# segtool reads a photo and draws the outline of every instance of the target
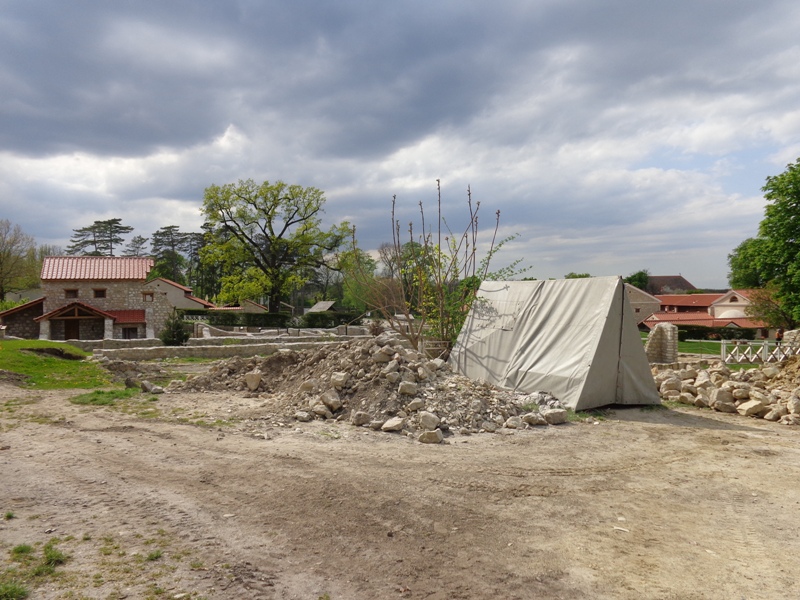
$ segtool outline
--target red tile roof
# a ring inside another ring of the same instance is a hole
[[[141,257],[69,256],[50,256],[44,258],[41,274],[41,280],[93,280],[97,281],[118,280],[145,280],[154,263],[153,258]]]
[[[109,310],[105,311],[93,306],[80,302],[73,302],[68,305],[60,307],[38,317],[34,318],[34,321],[42,321],[57,317],[75,310],[79,309],[99,317],[110,318],[120,323],[146,323],[145,310],[138,309],[126,310]]]
[[[128,310],[111,310],[105,311],[109,314],[120,324],[131,324],[146,323],[145,310],[130,309]]]
[[[191,293],[192,289],[176,282],[163,277],[158,277],[150,281],[161,280],[168,284],[173,286],[185,292]]]
[[[199,303],[207,308],[214,308],[215,306],[213,303],[203,299],[190,295],[187,296],[187,298]]]
[[[671,306],[698,307],[710,307],[713,302],[725,295],[721,293],[714,293],[712,294],[680,294],[658,295],[655,296],[660,302],[662,306],[666,305]]]

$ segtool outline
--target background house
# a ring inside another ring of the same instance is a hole
[[[173,307],[165,291],[146,284],[147,276],[154,264],[153,259],[144,257],[68,256],[51,256],[44,259],[41,274],[42,298],[0,313],[0,322],[6,325],[8,334],[19,337],[59,340],[76,339],[125,339],[158,337]]]
[[[696,287],[689,282],[681,275],[661,276],[656,276],[652,275],[648,277],[648,282],[645,291],[653,295],[684,293],[690,291],[696,290]]]
[[[188,287],[162,277],[158,277],[147,282],[144,287],[144,291],[151,291],[157,294],[165,294],[171,306],[178,309],[205,309],[214,308],[214,304],[205,300],[192,295],[192,289]]]
[[[660,302],[659,310],[645,319],[643,325],[650,329],[659,323],[672,323],[678,326],[685,325],[712,327],[735,327],[759,330],[758,335],[763,338],[769,335],[769,329],[761,322],[747,316],[746,308],[750,303],[747,290],[731,290],[725,293],[703,294],[669,294],[656,296]]]
[[[660,301],[652,295],[630,284],[625,284],[625,288],[629,302],[634,311],[635,318],[638,325],[642,323],[645,319],[660,309]]]

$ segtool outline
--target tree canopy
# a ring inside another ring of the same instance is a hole
[[[67,254],[74,255],[114,256],[114,250],[123,244],[124,240],[123,236],[133,231],[133,227],[122,225],[120,217],[106,220],[97,220],[90,226],[73,230],[73,235],[70,239],[70,244],[66,250]]]
[[[225,185],[213,185],[206,188],[202,211],[213,232],[207,246],[202,250],[203,263],[220,262],[226,265],[228,274],[222,278],[221,296],[223,300],[236,301],[267,296],[269,311],[278,311],[282,299],[309,279],[313,270],[324,265],[331,266],[334,252],[345,242],[349,233],[349,224],[343,223],[326,231],[321,228],[321,217],[325,200],[323,192],[317,188],[286,184],[282,181],[257,183],[249,179]]]
[[[649,282],[649,270],[643,269],[628,275],[623,281],[641,290],[646,290]]]
[[[23,289],[28,286],[31,263],[29,259],[35,252],[35,243],[33,238],[23,232],[19,225],[12,225],[8,219],[0,219],[0,301],[5,301],[7,293]]]
[[[184,276],[187,265],[187,260],[183,255],[187,251],[188,234],[180,232],[179,227],[175,225],[169,225],[161,228],[152,234],[151,251],[154,261],[154,266],[150,276],[163,277],[183,285],[187,283]]]
[[[744,240],[728,257],[729,271],[729,284],[735,288],[768,288],[768,302],[758,302],[754,306],[763,305],[766,310],[754,312],[752,316],[760,318],[772,326],[787,326],[786,319],[787,315],[794,323],[800,321],[800,158],[794,163],[788,164],[784,173],[768,177],[762,191],[767,202],[764,218],[760,223],[757,237]]]

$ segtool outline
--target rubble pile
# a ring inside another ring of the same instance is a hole
[[[720,360],[705,368],[686,367],[679,369],[664,369],[654,368],[654,377],[662,399],[700,407],[707,407],[720,412],[733,413],[793,425],[800,425],[800,358],[793,357],[780,364],[766,364],[758,368],[743,370],[732,370]]]
[[[217,362],[205,373],[169,383],[166,392],[238,391],[250,396],[263,398],[270,412],[288,415],[301,422],[317,419],[347,420],[354,425],[390,432],[402,432],[423,442],[435,443],[451,432],[463,434],[512,430],[563,423],[567,421],[567,412],[556,398],[546,392],[520,393],[454,374],[443,359],[430,359],[407,347],[392,333],[384,333],[374,338],[319,347],[315,350],[282,350],[267,357],[233,358]]]

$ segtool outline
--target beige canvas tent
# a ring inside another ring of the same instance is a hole
[[[496,385],[526,392],[549,391],[566,406],[578,411],[611,404],[658,404],[660,400],[636,325],[636,321],[621,279],[617,277],[537,281],[487,281],[482,284],[449,359],[455,371],[474,379],[484,379]]]

